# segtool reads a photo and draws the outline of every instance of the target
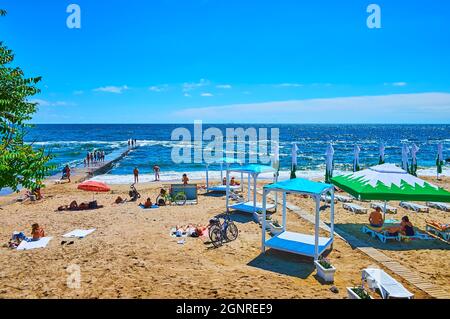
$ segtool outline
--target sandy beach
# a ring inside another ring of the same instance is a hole
[[[236,213],[232,217],[237,224],[240,234],[236,240],[216,249],[204,238],[186,238],[185,244],[178,244],[178,239],[169,235],[170,229],[176,225],[192,223],[207,224],[209,219],[225,211],[225,196],[212,196],[200,191],[198,205],[182,206],[167,206],[144,211],[136,203],[112,204],[118,195],[126,197],[130,185],[112,185],[112,192],[94,195],[103,208],[91,211],[67,212],[57,212],[57,207],[75,200],[79,202],[92,200],[93,195],[76,189],[77,181],[69,184],[49,184],[43,191],[44,199],[36,202],[10,203],[18,194],[2,198],[0,213],[0,242],[6,244],[13,231],[24,231],[29,235],[31,224],[38,222],[53,239],[46,248],[27,251],[18,251],[0,247],[0,298],[346,298],[346,287],[361,284],[361,270],[371,265],[383,268],[378,263],[340,239],[336,239],[333,250],[328,256],[337,269],[334,285],[339,289],[338,293],[330,292],[331,284],[322,284],[316,277],[312,260],[295,255],[269,250],[262,256],[260,252],[261,228],[248,215]],[[450,272],[448,267],[449,245],[438,241],[382,244],[359,231],[361,224],[365,223],[368,216],[352,214],[343,209],[339,202],[336,206],[336,227],[352,234],[372,245],[429,281],[448,291]],[[430,208],[430,214],[419,214],[399,209],[396,219],[407,214],[420,229],[424,229],[424,220],[428,217],[450,222],[448,214]],[[294,231],[313,232],[313,224],[288,211],[288,228]],[[62,235],[75,229],[85,229],[96,228],[95,232],[83,239],[75,239],[73,245],[62,245]],[[161,183],[138,184],[139,190],[143,197],[157,198]],[[81,270],[81,287],[77,289],[67,287],[68,275],[74,264]],[[288,200],[307,212],[312,213],[313,200],[289,195]],[[419,298],[431,297],[394,274],[389,273]],[[446,179],[436,183],[448,189],[450,180]],[[329,217],[329,208],[321,215],[325,222]],[[273,218],[281,220],[280,212],[276,212]],[[368,208],[370,203],[361,203]]]

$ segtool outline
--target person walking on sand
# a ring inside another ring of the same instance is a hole
[[[136,166],[133,172],[134,176],[134,183],[138,183],[139,181],[139,171],[137,167]]]
[[[159,181],[160,179],[159,171],[160,173],[160,167],[158,165],[154,165],[153,168],[155,175],[155,181]]]

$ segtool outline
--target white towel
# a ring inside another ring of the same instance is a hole
[[[83,238],[92,233],[96,230],[95,228],[93,229],[86,230],[78,229],[74,230],[68,233],[63,235],[62,237],[71,238]]]
[[[53,237],[43,237],[38,240],[29,242],[24,241],[23,240],[17,248],[17,250],[29,250],[39,248],[45,248],[49,242],[52,238]]]

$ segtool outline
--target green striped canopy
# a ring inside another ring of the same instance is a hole
[[[358,199],[367,200],[380,200],[384,201],[393,200],[418,201],[450,202],[450,192],[407,173],[407,172],[393,164],[382,164],[358,172],[336,176],[331,179],[331,183],[347,192]]]

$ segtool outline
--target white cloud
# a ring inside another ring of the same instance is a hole
[[[388,82],[384,83],[385,86],[389,86],[402,87],[407,86],[407,83],[405,82],[397,82],[389,83]]]
[[[71,106],[75,105],[75,103],[63,101],[50,101],[42,99],[31,99],[30,102],[39,104],[39,106],[45,106],[43,107],[52,106]]]
[[[273,86],[281,88],[286,87],[284,88],[289,87],[301,87],[305,86],[303,84],[295,83],[280,83],[282,84],[277,84]]]
[[[162,92],[167,91],[169,86],[166,84],[162,85],[157,85],[149,87],[149,90],[153,92]]]
[[[205,93],[201,93],[201,96],[204,97],[211,97],[214,95],[212,93],[206,92]]]
[[[231,85],[227,84],[223,84],[219,85],[216,85],[216,88],[221,89],[231,89],[232,87]]]
[[[130,88],[126,85],[122,85],[124,86],[107,86],[94,89],[93,91],[98,92],[104,92],[118,94],[122,94],[123,92],[124,91],[129,89]]]
[[[184,92],[188,92],[198,88],[204,87],[210,85],[210,81],[205,79],[200,79],[200,81],[199,82],[189,83],[184,83],[182,86],[183,93]]]
[[[201,119],[212,122],[239,122],[302,123],[426,123],[450,123],[450,93],[414,93],[412,94],[400,94],[376,96],[364,96],[329,98],[308,99],[304,100],[276,101],[261,103],[238,104],[185,109],[173,113],[172,117],[187,120]]]
[[[188,93],[184,93],[184,97],[190,97],[192,96]]]

